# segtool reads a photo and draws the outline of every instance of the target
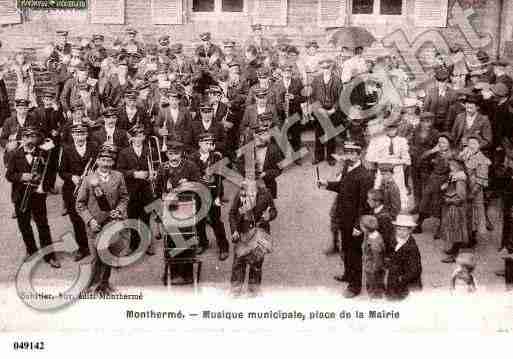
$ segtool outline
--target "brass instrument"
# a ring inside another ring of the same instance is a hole
[[[289,89],[287,86],[286,91],[284,97],[285,100],[284,103],[285,121],[286,120],[289,118],[290,114],[290,101],[289,97],[290,93],[289,94]]]
[[[76,198],[81,187],[86,177],[93,173],[96,167],[96,159],[90,158],[84,169],[84,170],[81,176],[78,184],[76,184],[73,194],[73,197]]]
[[[148,140],[148,153],[147,160],[148,164],[149,180],[154,198],[157,196],[157,191],[155,178],[157,173],[163,165],[162,158],[160,150],[161,149],[160,144],[158,137],[154,136],[150,136]],[[156,159],[154,152],[158,153]],[[152,140],[154,145],[152,150]]]
[[[51,153],[51,149],[47,153],[46,160],[41,152],[35,157],[33,158],[31,172],[32,177],[30,181],[26,183],[26,188],[22,200],[20,208],[21,212],[26,212],[31,199],[31,196],[34,191],[37,193],[44,193],[43,185],[47,172]]]
[[[166,152],[167,150],[167,143],[166,145],[168,133],[167,127],[167,123],[165,120],[164,123],[163,129],[165,129],[166,133],[167,134],[163,135],[163,144],[161,150],[161,152]]]

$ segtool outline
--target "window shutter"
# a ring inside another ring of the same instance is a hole
[[[90,0],[91,23],[98,24],[125,24],[125,0]]]
[[[16,4],[16,0],[0,0],[0,24],[16,24],[21,23],[21,16],[17,9]]]
[[[283,26],[287,25],[287,0],[256,0],[255,9],[255,19],[254,23],[259,23],[266,26]]]
[[[448,0],[415,0],[414,15],[415,22],[415,26],[422,27],[447,27],[448,7]]]
[[[151,0],[152,24],[183,24],[183,0]]]
[[[329,27],[333,27],[344,26],[345,22],[346,15],[347,9],[347,1],[343,0],[319,0],[318,13],[318,25],[324,28]]]

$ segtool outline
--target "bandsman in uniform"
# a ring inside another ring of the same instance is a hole
[[[224,153],[225,139],[224,127],[219,121],[214,120],[214,110],[210,102],[205,102],[200,105],[200,118],[192,122],[192,142],[199,145],[200,139],[204,133],[208,132],[215,136],[215,150],[222,154]],[[195,147],[195,151],[199,149],[198,147]]]
[[[164,50],[164,54],[168,57],[171,57],[170,42],[170,36],[168,35],[162,35],[157,39],[159,47],[158,49],[159,51],[163,49]]]
[[[133,28],[128,28],[126,31],[127,37],[128,37],[126,42],[122,45],[122,49],[123,49],[129,54],[133,54],[137,53],[141,55],[145,54],[144,53],[144,47],[141,41],[136,40],[137,35],[138,31]]]
[[[79,248],[74,255],[75,262],[89,255],[89,251],[86,228],[86,224],[77,212],[75,205],[76,195],[79,192],[77,186],[80,185],[86,170],[86,166],[93,170],[99,145],[88,140],[88,132],[89,130],[87,126],[79,123],[72,126],[71,129],[72,143],[63,145],[62,162],[59,172],[59,176],[63,179],[62,195],[64,204],[73,227],[75,238]]]
[[[171,74],[170,79],[172,81],[181,81],[188,76],[192,76],[195,71],[194,63],[189,57],[184,54],[183,49],[183,44],[177,43],[172,45],[170,49],[172,57],[169,70]]]
[[[215,74],[220,70],[223,53],[219,47],[211,42],[211,35],[208,31],[200,34],[200,39],[203,43],[195,49],[195,57],[194,61],[198,68],[199,74],[198,73],[197,91],[202,94],[203,94],[206,88],[216,83],[215,78]]]
[[[257,73],[258,79],[258,83],[249,88],[248,95],[246,99],[246,106],[256,103],[256,98],[257,92],[262,93],[267,90],[266,98],[267,96],[267,103],[274,105],[276,96],[275,95],[272,88],[271,78],[271,74],[269,69],[263,67],[258,69]]]
[[[240,128],[240,132],[241,136],[244,136],[246,132],[255,126],[259,124],[259,117],[270,114],[271,118],[272,125],[279,126],[280,123],[276,107],[273,103],[274,101],[270,102],[268,101],[269,97],[269,91],[265,89],[257,89],[254,93],[256,99],[255,103],[247,106],[244,113]]]
[[[105,87],[104,92],[102,96],[102,103],[106,106],[114,107],[118,107],[121,105],[125,92],[126,92],[134,87],[132,82],[128,76],[128,60],[126,56],[121,55],[116,64],[116,73],[112,76],[110,78]]]
[[[167,148],[166,153],[167,161],[159,170],[157,178],[157,186],[160,190],[160,195],[164,203],[168,203],[167,199],[174,200],[182,194],[186,196],[189,192],[183,191],[189,182],[198,182],[200,179],[200,172],[195,163],[186,159],[184,155],[185,145],[181,142],[168,139],[166,143]],[[176,285],[189,284],[193,282],[193,264],[173,264],[174,268],[170,271],[175,275],[171,279],[171,284]],[[188,248],[174,258],[181,259],[194,257],[197,248]],[[165,268],[166,274],[169,268]],[[163,279],[166,282],[165,276]]]
[[[76,210],[87,226],[89,241],[89,249],[92,256],[93,273],[87,290],[94,290],[96,294],[105,295],[112,294],[115,290],[110,283],[111,267],[100,258],[99,250],[107,250],[114,256],[119,256],[126,240],[124,231],[117,232],[116,238],[110,238],[110,247],[103,249],[98,248],[99,235],[108,225],[114,222],[126,219],[129,197],[123,175],[119,171],[112,170],[117,159],[117,147],[110,145],[102,145],[98,153],[97,160],[97,169],[84,179],[84,183],[80,188],[76,201]]]
[[[139,219],[149,227],[150,223],[150,214],[145,210],[145,206],[151,203],[154,198],[150,183],[149,162],[149,148],[145,144],[146,135],[144,127],[140,124],[136,124],[130,130],[131,145],[120,152],[116,168],[124,175],[127,188],[130,198],[128,205],[127,212],[129,219]],[[130,243],[130,248],[133,252],[139,247],[140,239],[136,234],[132,232]],[[155,255],[152,244],[145,252],[149,255]]]
[[[180,140],[186,148],[186,151],[192,151],[194,147],[192,140],[192,119],[188,110],[184,107],[180,106],[180,91],[174,86],[173,86],[165,92],[169,103],[169,105],[161,108],[157,117],[157,120],[154,124],[154,135],[160,137],[161,143],[165,143],[169,139]]]
[[[86,61],[89,67],[89,75],[91,78],[98,79],[101,68],[101,64],[104,59],[107,58],[107,52],[104,46],[104,35],[98,34],[94,34],[92,37],[92,45],[86,55]]]
[[[223,261],[227,259],[229,255],[229,244],[227,240],[224,225],[221,219],[221,210],[222,202],[221,198],[223,189],[222,186],[222,177],[218,174],[211,174],[209,168],[222,159],[222,153],[215,151],[216,145],[216,135],[210,132],[203,132],[199,138],[199,150],[193,155],[192,160],[198,167],[201,175],[200,182],[209,188],[213,201],[209,206],[208,216],[198,224],[199,236],[199,245],[197,255],[201,254],[209,247],[209,243],[206,232],[206,223],[210,224],[214,232],[216,239],[219,252],[219,260]]]
[[[193,120],[199,112],[199,106],[201,102],[201,98],[202,96],[198,93],[194,91],[193,79],[191,75],[186,75],[181,79],[180,84],[183,88],[183,92],[180,105],[187,109],[190,113]]]
[[[223,42],[223,45],[224,55],[221,64],[221,70],[228,71],[229,69],[229,65],[232,63],[241,63],[241,59],[240,59],[236,56],[235,49],[235,45],[236,45],[235,41],[229,40],[227,40]]]
[[[119,128],[127,131],[133,127],[137,124],[141,125],[145,129],[145,133],[148,134],[151,132],[151,125],[149,120],[148,115],[144,108],[137,106],[137,100],[140,93],[136,90],[127,90],[124,95],[124,100],[122,104],[118,109],[118,126]]]
[[[69,32],[64,30],[56,30],[56,43],[54,48],[52,52],[46,61],[46,66],[52,73],[53,77],[56,87],[57,96],[59,96],[64,86],[64,84],[69,77],[69,74],[67,69],[67,65],[70,61],[71,51],[71,44],[67,40]]]
[[[248,89],[259,83],[258,82],[258,78],[257,73],[258,69],[262,67],[262,63],[260,61],[258,56],[258,52],[255,46],[251,45],[245,49],[245,60],[242,72],[242,79],[244,86]]]
[[[42,133],[38,127],[30,126],[25,126],[22,131],[22,145],[14,152],[9,160],[6,175],[6,179],[13,184],[13,197],[15,208],[18,227],[26,247],[27,257],[36,253],[39,249],[36,243],[31,223],[32,218],[37,226],[40,249],[52,244],[51,232],[48,222],[46,202],[48,188],[47,177],[43,178],[44,170],[44,165],[40,164],[35,172],[33,171],[34,163],[41,156],[45,162],[48,158],[50,149],[48,151],[41,146],[43,138]],[[61,266],[54,253],[44,256],[45,261],[50,264],[53,268],[59,268]],[[24,201],[25,193],[30,193],[28,200],[26,203],[26,208],[22,208]],[[41,192],[39,187],[35,188],[37,184],[41,184]],[[30,190],[26,189],[30,186]]]
[[[122,129],[117,126],[118,117],[116,109],[111,108],[107,108],[103,114],[104,126],[93,132],[92,137],[93,141],[101,145],[106,144],[110,144],[116,146],[118,150],[125,148],[129,146],[127,131]]]
[[[256,49],[259,55],[261,55],[267,50],[272,49],[272,42],[263,36],[263,26],[260,24],[254,24],[251,26],[252,32],[252,36],[245,42],[244,47],[246,50],[250,46],[254,46]]]

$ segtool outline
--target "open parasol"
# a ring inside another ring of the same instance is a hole
[[[361,47],[368,47],[372,45],[372,43],[376,41],[376,38],[366,29],[362,27],[350,26],[348,27],[340,28],[333,33],[329,39],[328,43],[335,45],[333,46],[342,47],[354,48]]]

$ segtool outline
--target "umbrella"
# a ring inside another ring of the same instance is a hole
[[[376,39],[368,30],[362,27],[350,26],[349,27],[339,28],[336,32],[332,34],[329,40],[329,43],[335,46],[339,46],[351,48],[364,47],[369,47]]]

